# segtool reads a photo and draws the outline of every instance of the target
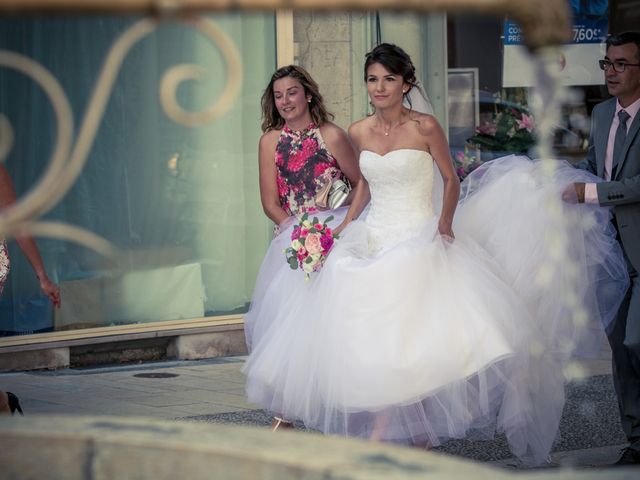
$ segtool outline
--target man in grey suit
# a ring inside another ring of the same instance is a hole
[[[638,276],[640,267],[640,32],[625,32],[608,37],[606,44],[606,57],[598,62],[603,71],[608,92],[614,97],[599,104],[593,109],[590,139],[587,157],[579,166],[604,179],[602,183],[577,183],[568,187],[564,194],[566,201],[571,195],[580,202],[597,203],[603,206],[612,206],[614,214],[613,220],[626,260],[631,282],[608,337],[612,351],[614,383],[618,398],[623,429],[629,441],[616,465],[640,464],[640,280]]]

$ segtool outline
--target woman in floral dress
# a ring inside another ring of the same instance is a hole
[[[273,271],[272,265],[285,261],[283,251],[290,243],[290,231],[304,213],[310,213],[322,220],[333,215],[335,224],[334,233],[339,234],[351,220],[358,217],[369,200],[368,187],[361,175],[354,150],[345,131],[330,121],[331,114],[327,112],[317,85],[307,71],[298,66],[290,65],[276,70],[261,99],[263,117],[262,124],[263,134],[259,142],[259,161],[261,202],[265,213],[275,224],[275,237],[266,256],[257,279],[257,284],[267,283],[271,280],[266,273]],[[317,196],[327,178],[340,179],[353,187],[346,202],[349,206],[343,206],[334,210],[328,210],[317,203]],[[246,317],[245,328],[247,344],[250,350],[267,327],[266,322],[254,322],[255,317],[250,310]],[[273,428],[290,425],[279,417],[275,417]]]
[[[316,83],[302,67],[292,65],[281,68],[274,73],[261,101],[263,114],[262,129],[264,133],[259,142],[260,189],[262,205],[266,215],[282,230],[305,212],[313,213],[322,209],[316,204],[316,196],[320,187],[320,179],[326,174],[346,180],[354,187],[349,199],[352,206],[353,217],[359,214],[368,201],[368,191],[362,179],[355,153],[346,132],[330,121],[331,114],[327,112]],[[335,231],[339,233],[347,224],[346,219]]]
[[[6,243],[3,239],[0,243],[0,294],[1,294],[7,277],[9,272],[9,268],[10,264],[6,244]]]

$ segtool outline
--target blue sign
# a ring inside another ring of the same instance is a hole
[[[608,33],[608,22],[606,17],[601,19],[580,18],[576,18],[572,26],[572,38],[566,44],[597,44],[601,43],[605,40]],[[520,26],[512,20],[506,20],[504,24],[504,45],[523,45],[523,35]]]

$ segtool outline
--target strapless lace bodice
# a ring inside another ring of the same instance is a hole
[[[432,198],[434,168],[432,156],[425,151],[409,149],[399,149],[382,155],[366,150],[362,151],[360,157],[360,167],[369,184],[371,195],[370,209],[365,221],[369,230],[369,244],[371,252],[375,252],[417,235],[428,220],[434,217]]]

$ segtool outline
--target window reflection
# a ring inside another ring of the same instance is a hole
[[[186,109],[198,111],[214,103],[225,85],[224,63],[217,49],[196,31],[178,23],[166,23],[130,51],[119,74],[83,173],[63,200],[45,218],[82,226],[106,238],[122,251],[117,267],[108,259],[75,244],[47,239],[37,239],[48,269],[61,287],[62,308],[54,311],[39,292],[28,265],[18,254],[12,255],[13,267],[0,303],[0,336],[67,329],[193,318],[246,311],[258,267],[267,244],[270,227],[260,208],[257,180],[257,141],[259,137],[259,97],[275,64],[274,14],[225,14],[212,19],[233,39],[243,58],[244,82],[241,96],[225,118],[205,127],[191,129],[175,124],[165,116],[158,101],[159,83],[166,69],[181,63],[196,63],[206,70],[205,83],[186,82],[177,89],[178,102]],[[49,69],[59,80],[73,106],[76,128],[81,121],[91,90],[110,44],[136,19],[115,17],[67,18],[9,18],[0,19],[0,47],[27,55]],[[11,120],[16,133],[15,147],[6,161],[21,195],[37,181],[47,164],[57,129],[49,103],[33,83],[16,72],[0,69],[0,108]]]

